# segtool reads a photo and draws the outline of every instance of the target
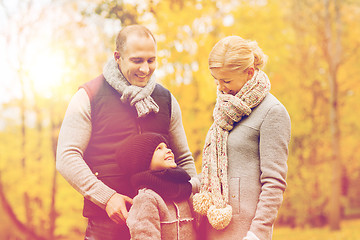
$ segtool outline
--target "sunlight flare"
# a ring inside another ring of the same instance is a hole
[[[66,70],[66,64],[64,56],[62,52],[58,50],[55,50],[49,46],[42,48],[34,48],[38,50],[36,53],[31,54],[32,58],[27,63],[28,67],[29,79],[35,91],[45,97],[51,97],[54,91],[60,86]]]

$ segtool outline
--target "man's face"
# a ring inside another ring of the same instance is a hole
[[[176,165],[175,160],[173,152],[167,146],[164,142],[161,142],[156,148],[153,155],[151,163],[149,169],[152,170],[160,170],[172,168],[176,168],[177,164]]]
[[[156,67],[156,45],[152,37],[148,36],[140,36],[137,34],[132,34],[127,37],[123,52],[121,54],[117,52],[114,53],[115,59],[119,66],[119,68],[123,75],[131,85],[142,87],[146,86]]]

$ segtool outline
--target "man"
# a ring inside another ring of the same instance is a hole
[[[192,177],[191,181],[195,192],[199,185],[196,175],[194,161],[188,146],[181,118],[180,107],[173,95],[166,89],[156,83],[153,73],[156,68],[156,41],[152,33],[142,25],[131,25],[122,29],[117,36],[115,56],[104,65],[103,74],[89,82],[85,83],[73,97],[68,106],[59,135],[56,164],[58,170],[71,185],[84,196],[84,204],[83,215],[89,219],[85,239],[129,239],[129,233],[125,223],[129,207],[136,192],[130,188],[129,180],[125,178],[125,174],[118,173],[127,169],[118,169],[114,161],[115,151],[118,145],[134,135],[144,132],[157,132],[167,137],[175,155],[177,165],[183,168]]]

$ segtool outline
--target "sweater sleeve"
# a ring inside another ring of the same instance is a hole
[[[198,189],[200,185],[200,181],[197,179],[197,175],[194,160],[189,148],[185,132],[182,121],[182,117],[180,108],[179,104],[173,95],[171,95],[171,99],[172,103],[171,102],[172,109],[170,126],[169,133],[170,143],[173,151],[176,157],[176,161],[177,165],[183,168],[192,178],[193,191],[194,193],[194,189]]]
[[[131,240],[161,240],[161,229],[160,216],[158,208],[157,200],[152,195],[145,192],[141,192],[133,200],[133,204],[131,208],[126,222],[130,232],[131,236]]]
[[[288,153],[288,146],[290,139],[291,125],[289,116],[284,106],[277,104],[272,107],[268,112],[260,128],[260,171],[261,169],[260,181],[262,186],[255,216],[250,227],[250,231],[256,235],[260,239],[271,239],[271,228],[275,221],[279,209],[283,200],[283,194],[286,188],[287,163]]]
[[[104,209],[107,202],[114,193],[115,195],[115,191],[107,186],[94,175],[84,160],[83,155],[90,139],[92,126],[91,123],[91,111],[89,97],[84,89],[80,89],[73,97],[70,102],[60,129],[58,140],[56,158],[56,168],[65,179],[81,194],[99,206]]]

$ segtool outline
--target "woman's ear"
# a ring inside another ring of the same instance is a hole
[[[249,67],[247,71],[248,75],[247,80],[250,80],[254,75],[254,73],[255,71],[253,67]]]

